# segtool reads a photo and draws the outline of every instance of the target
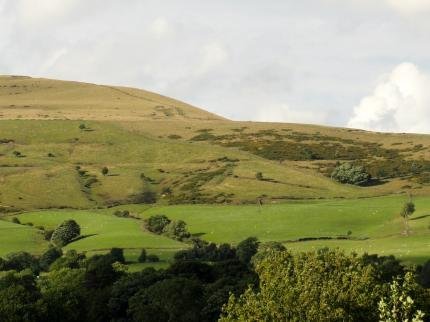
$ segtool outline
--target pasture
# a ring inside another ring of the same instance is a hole
[[[165,237],[152,234],[143,229],[141,220],[114,217],[113,212],[118,209],[127,209],[134,215],[143,219],[156,214],[163,214],[172,219],[182,219],[187,223],[189,231],[194,235],[211,242],[236,244],[249,236],[258,237],[260,241],[278,241],[283,243],[290,249],[301,251],[326,247],[339,248],[349,252],[365,253],[392,254],[409,263],[421,263],[429,258],[430,236],[430,198],[424,197],[413,198],[418,211],[409,219],[410,236],[403,235],[403,221],[399,214],[402,204],[406,200],[406,196],[388,196],[384,197],[346,200],[293,201],[281,204],[253,205],[179,205],[171,206],[125,205],[108,209],[86,210],[54,210],[23,213],[17,216],[23,224],[31,222],[34,226],[44,226],[46,230],[54,228],[65,219],[74,219],[81,225],[83,238],[69,244],[65,248],[91,253],[104,252],[113,247],[123,247],[128,261],[135,261],[141,248],[146,248],[149,253],[153,253],[168,261],[176,251],[190,246]],[[14,250],[28,250],[39,254],[47,245],[36,228],[0,221],[9,228],[2,236],[5,245],[9,242]],[[320,238],[329,237],[334,239],[326,240],[297,241],[303,238]],[[0,250],[3,255],[10,252],[4,245]],[[25,233],[16,234],[17,229]],[[8,221],[13,217],[7,216]],[[335,239],[340,237],[349,239]]]

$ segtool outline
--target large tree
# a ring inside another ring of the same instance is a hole
[[[51,238],[51,242],[56,246],[61,247],[66,245],[76,238],[80,235],[80,226],[74,220],[70,219],[65,221],[58,226],[54,231]]]
[[[224,314],[220,321],[378,321],[378,303],[384,293],[382,283],[378,281],[374,267],[370,265],[365,266],[359,256],[347,255],[341,252],[324,250],[317,252],[294,254],[288,251],[274,251],[258,262],[256,270],[259,276],[259,289],[250,288],[240,297],[231,296],[228,303],[224,309]]]

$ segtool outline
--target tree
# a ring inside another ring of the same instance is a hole
[[[122,248],[113,248],[110,250],[110,254],[114,262],[125,263],[124,252]]]
[[[21,224],[20,220],[16,217],[13,217],[12,219],[12,223],[19,224]]]
[[[410,296],[412,292],[417,286],[412,273],[407,272],[402,283],[399,278],[393,281],[390,285],[390,293],[386,296],[382,298],[378,304],[379,314],[379,321],[384,322],[423,322],[424,313],[416,308],[414,304],[414,300]]]
[[[12,272],[0,278],[0,321],[11,322],[34,322],[46,320],[41,315],[44,310],[44,306],[41,300],[41,296],[36,284],[35,277],[34,275],[28,272],[16,273],[17,272]]]
[[[186,224],[183,220],[174,220],[164,227],[163,232],[169,237],[181,241],[190,237],[190,233],[187,231]]]
[[[255,176],[257,180],[263,180],[263,176],[262,172],[257,172]]]
[[[101,172],[103,176],[106,176],[107,175],[109,171],[108,166],[107,168],[106,166],[102,168]]]
[[[83,130],[86,129],[86,125],[83,123],[82,122],[79,126],[79,129]]]
[[[252,257],[256,254],[258,250],[259,242],[257,238],[255,237],[249,237],[238,244],[236,248],[236,255],[239,260],[243,263],[246,264],[250,263]]]
[[[51,247],[40,257],[39,262],[40,268],[45,271],[47,271],[52,263],[54,263],[57,259],[61,257],[63,253],[62,252],[60,248],[52,247]]]
[[[223,309],[224,313],[220,321],[378,321],[377,303],[380,299],[384,289],[375,277],[373,266],[364,266],[358,256],[345,254],[339,251],[324,251],[294,254],[288,251],[282,251],[272,252],[256,265],[256,269],[259,279],[259,288],[249,288],[239,297],[232,295],[228,303]]]
[[[177,277],[163,280],[158,282],[147,288],[143,289],[130,299],[129,304],[129,312],[132,316],[134,321],[152,321],[185,322],[200,321],[200,312],[204,305],[203,296],[203,285],[197,280]]]
[[[363,166],[355,166],[350,163],[344,163],[337,166],[331,174],[331,178],[341,183],[344,183],[356,185],[360,185],[360,186],[368,184],[371,180],[371,176],[365,170]]]
[[[146,261],[147,255],[146,250],[144,249],[142,249],[140,254],[138,258],[138,262],[140,263],[144,263]]]
[[[65,255],[59,258],[53,263],[52,263],[50,267],[50,271],[57,270],[64,268],[77,269],[83,267],[85,262],[86,257],[85,254],[79,253],[78,253],[74,250],[68,250]]]
[[[163,215],[154,215],[144,220],[144,224],[146,229],[153,233],[160,234],[164,231],[165,228],[171,221],[167,216]]]
[[[3,264],[3,270],[9,270],[22,271],[28,269],[37,274],[40,270],[38,260],[34,256],[26,252],[22,251],[20,252],[11,253],[7,255]]]
[[[47,315],[45,321],[60,322],[85,321],[85,303],[84,299],[85,291],[83,284],[84,280],[84,273],[83,269],[77,269],[63,268],[59,270],[50,272],[49,275],[43,276],[40,281],[40,286],[43,299],[47,306]]]
[[[51,238],[51,242],[56,246],[61,247],[66,245],[72,241],[74,239],[80,235],[80,226],[73,220],[66,220],[57,227],[54,231]]]
[[[408,219],[415,211],[415,204],[409,198],[409,201],[404,203],[403,207],[400,213],[400,214],[403,218],[404,219],[405,233],[407,235],[409,234],[409,230]]]

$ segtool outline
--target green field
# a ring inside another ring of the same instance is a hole
[[[84,238],[70,244],[65,248],[92,253],[104,252],[113,247],[124,247],[128,261],[135,262],[141,248],[146,248],[163,259],[159,266],[165,265],[175,252],[190,245],[149,233],[142,228],[142,220],[118,218],[112,215],[115,209],[127,209],[142,219],[154,214],[165,214],[171,218],[185,220],[192,234],[209,241],[235,244],[252,235],[263,241],[279,241],[296,250],[307,250],[326,246],[339,247],[348,251],[394,254],[409,262],[421,262],[427,259],[430,240],[430,135],[378,133],[359,130],[311,125],[230,121],[174,99],[138,89],[24,77],[0,76],[0,242],[0,255],[23,249],[39,255],[48,246],[38,225],[50,230],[66,219],[73,218],[81,225]],[[329,176],[337,162],[357,162],[365,167],[375,180],[365,187],[337,183]],[[407,194],[413,195],[418,209],[410,222],[411,236],[402,236],[403,224],[398,214]],[[297,242],[298,238],[343,237],[351,232],[350,240],[320,240]],[[144,193],[154,193],[158,202],[153,206],[145,203]],[[34,227],[9,223],[14,215],[24,223],[32,223]],[[133,270],[147,265],[132,264]],[[108,168],[107,176],[101,173],[104,167]]]
[[[70,210],[57,210],[30,212],[17,216],[23,224],[31,222],[34,226],[43,226],[47,229],[51,229],[66,219],[74,219],[81,225],[83,238],[67,245],[65,249],[74,249],[91,253],[102,252],[114,247],[125,248],[128,261],[135,261],[141,248],[146,248],[151,253],[159,255],[166,261],[178,250],[190,247],[186,244],[174,241],[165,237],[152,234],[142,229],[142,221],[115,217],[112,212],[117,209],[129,209],[133,215],[145,218],[157,214],[164,214],[173,219],[181,219],[186,222],[191,233],[211,242],[236,244],[249,236],[256,236],[261,241],[279,241],[285,244],[288,248],[299,251],[325,247],[339,248],[360,253],[393,254],[407,262],[420,263],[430,258],[429,248],[430,244],[430,198],[422,197],[415,198],[417,210],[409,221],[411,231],[409,236],[403,236],[403,222],[398,213],[407,197],[403,196],[384,197],[349,200],[313,201],[297,201],[280,204],[230,206],[226,205],[190,205],[164,206],[126,205],[110,209],[74,211]],[[2,245],[12,243],[14,251],[21,249],[38,253],[49,245],[34,228],[0,221],[5,227]],[[295,240],[307,237],[332,237],[347,236],[348,231],[352,232],[349,240],[323,240],[300,242]],[[5,246],[0,249],[2,255],[8,253],[10,248]],[[8,221],[13,217],[7,216]]]

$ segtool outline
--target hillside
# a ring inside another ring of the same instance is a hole
[[[151,191],[156,194],[160,203],[255,203],[258,198],[270,203],[294,199],[346,198],[368,197],[410,192],[414,195],[428,195],[430,191],[430,135],[375,133],[358,130],[309,125],[273,123],[239,122],[230,121],[186,104],[160,95],[137,89],[23,77],[0,76],[0,205],[3,212],[20,209],[65,208],[91,208],[122,204],[145,202],[145,193]],[[340,184],[328,177],[337,162],[352,162],[364,165],[376,180],[374,185],[365,187]],[[100,172],[105,166],[110,170],[106,176]],[[262,178],[256,179],[256,172],[262,172]]]

